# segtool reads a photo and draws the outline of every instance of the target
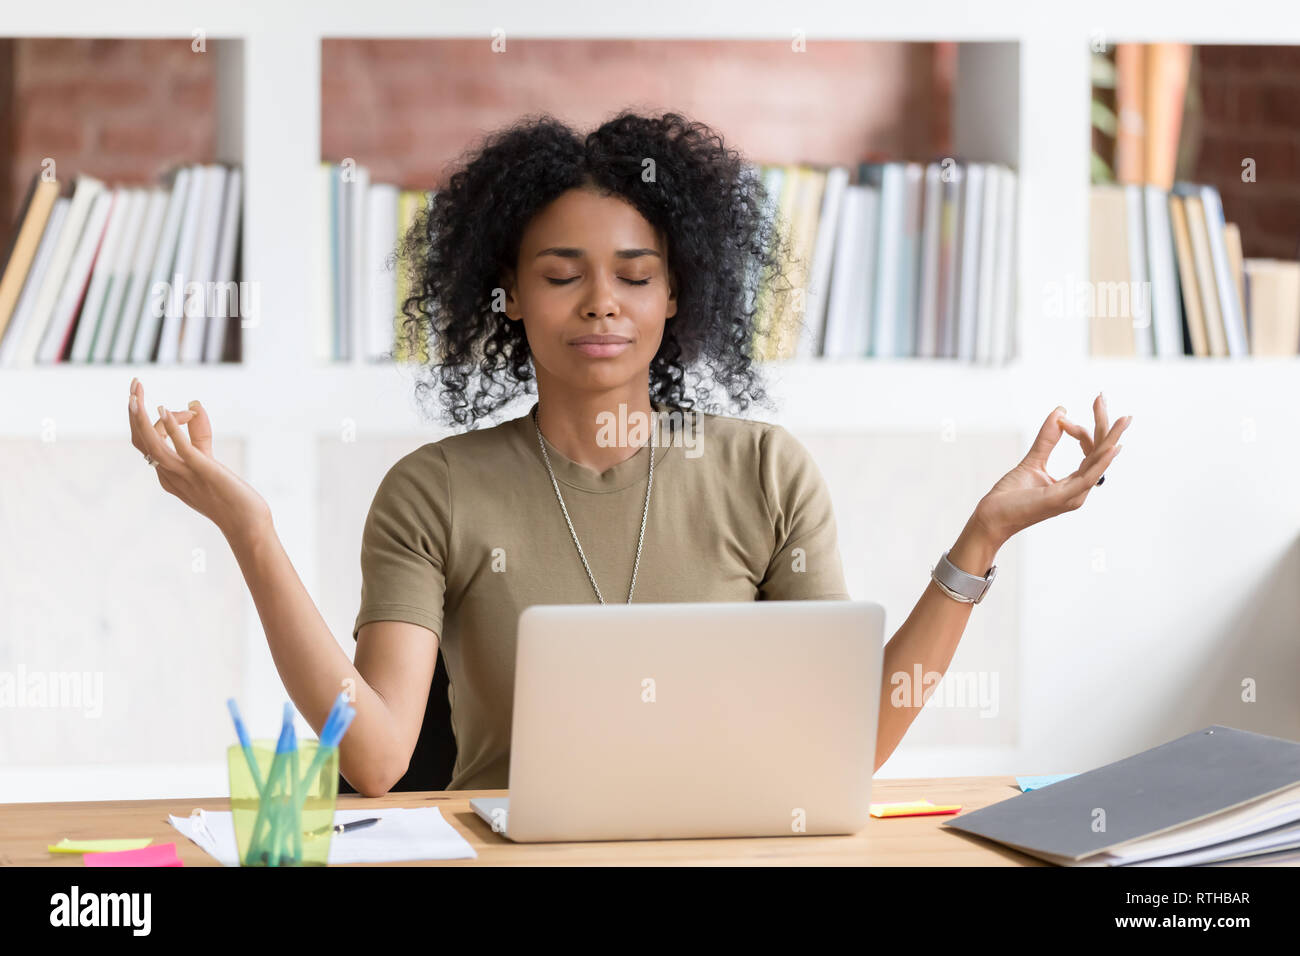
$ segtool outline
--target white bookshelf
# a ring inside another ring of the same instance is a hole
[[[315,237],[327,227],[315,175],[320,161],[321,40],[328,37],[483,37],[504,28],[508,40],[546,37],[733,38],[788,43],[793,31],[804,31],[810,48],[820,39],[962,41],[954,105],[955,146],[975,159],[1006,161],[1019,172],[1016,359],[1002,367],[933,360],[796,361],[771,366],[772,392],[783,401],[776,420],[796,430],[841,431],[1016,431],[1028,442],[1054,404],[1063,403],[1073,419],[1091,425],[1090,398],[1104,387],[1114,414],[1136,414],[1128,474],[1115,482],[1163,495],[1162,507],[1204,509],[1206,501],[1133,478],[1142,459],[1149,470],[1178,469],[1197,459],[1225,487],[1250,477],[1213,453],[1214,442],[1238,441],[1244,417],[1255,419],[1264,440],[1290,440],[1272,461],[1293,472],[1300,460],[1300,360],[1098,360],[1087,357],[1087,318],[1042,319],[1043,292],[1055,283],[1087,277],[1089,38],[1098,32],[1112,42],[1174,40],[1208,43],[1300,43],[1300,4],[1260,0],[1246,17],[1219,2],[1137,3],[1106,0],[1070,7],[1027,0],[906,4],[728,2],[710,4],[665,0],[652,17],[591,0],[557,6],[418,3],[406,0],[253,3],[67,0],[59,5],[9,4],[0,13],[0,36],[186,37],[203,28],[218,57],[219,156],[244,168],[243,279],[261,283],[261,323],[243,330],[243,362],[223,365],[0,368],[0,439],[38,438],[46,419],[57,421],[60,438],[118,438],[131,454],[124,409],[131,376],[143,379],[151,407],[202,398],[213,416],[218,450],[224,437],[245,441],[245,478],[267,498],[295,567],[317,596],[315,443],[351,422],[359,437],[421,433],[433,441],[447,431],[416,416],[410,371],[393,365],[321,364],[312,357],[312,325],[322,279]],[[1061,665],[1035,643],[1063,627],[1053,597],[1070,589],[1045,569],[1061,566],[1066,525],[1023,535],[1017,557],[1026,569],[1019,610],[1026,685]],[[914,752],[905,744],[886,767],[886,775],[1067,771],[1100,750],[1077,746],[1055,766],[1042,766],[1043,742],[1035,737],[996,751]],[[249,725],[271,727],[285,698],[250,598],[247,602],[248,685],[239,691]],[[213,759],[180,779],[164,768],[141,770],[130,784],[155,796],[225,791],[225,764]],[[66,790],[48,769],[7,769],[0,800],[58,799]],[[124,777],[112,767],[70,768],[86,798],[120,795]],[[1107,520],[1140,519],[1152,505],[1134,494],[1115,497]],[[1022,729],[1044,724],[1053,704],[1021,698]],[[1160,435],[1149,447],[1184,448],[1188,458],[1169,462],[1141,444]],[[1082,640],[1090,626],[1078,624],[1063,640]],[[1171,570],[1153,584],[1183,580]],[[1211,537],[1207,555],[1225,543]]]

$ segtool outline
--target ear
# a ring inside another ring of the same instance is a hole
[[[669,293],[667,303],[667,310],[665,319],[671,319],[677,313],[677,285],[675,277],[670,274],[669,279]]]
[[[516,275],[513,269],[503,269],[500,280],[500,287],[505,291],[506,303],[504,313],[509,320],[518,321],[522,319],[517,296]]]

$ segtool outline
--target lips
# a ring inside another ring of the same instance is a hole
[[[589,334],[571,340],[570,344],[575,345],[594,344],[598,345],[625,344],[630,342],[630,339],[625,336],[610,334]]]
[[[587,334],[571,340],[569,344],[582,354],[592,358],[603,358],[616,357],[631,347],[631,341],[628,337],[615,334]]]

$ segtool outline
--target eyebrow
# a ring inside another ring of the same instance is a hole
[[[577,247],[549,247],[538,252],[536,257],[551,255],[566,258],[581,258],[586,253]],[[620,259],[631,259],[646,256],[653,256],[662,258],[657,250],[646,248],[630,248],[616,251],[615,256]]]

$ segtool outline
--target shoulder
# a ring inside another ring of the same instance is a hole
[[[810,463],[811,458],[806,448],[791,432],[781,425],[764,421],[700,412],[695,427],[702,446],[738,464],[747,463],[756,466],[765,466],[784,472],[792,465]]]

